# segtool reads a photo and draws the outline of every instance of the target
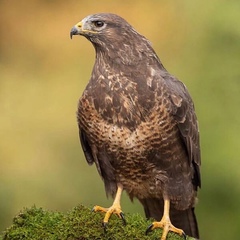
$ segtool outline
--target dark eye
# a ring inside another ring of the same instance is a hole
[[[104,22],[100,21],[95,21],[94,23],[95,27],[98,27],[99,28],[103,26],[104,24]]]

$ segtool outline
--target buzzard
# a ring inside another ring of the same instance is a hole
[[[100,175],[104,181],[106,192],[114,197],[113,205],[107,209],[96,205],[93,210],[106,212],[103,222],[105,228],[112,213],[116,214],[125,221],[121,208],[120,201],[122,191],[125,190],[131,199],[137,198],[143,206],[147,218],[153,217],[156,221],[148,227],[147,232],[159,227],[163,229],[162,240],[166,239],[169,230],[175,232],[186,238],[186,234],[199,239],[198,228],[194,210],[197,195],[197,191],[200,186],[200,153],[198,124],[192,100],[184,84],[166,70],[148,40],[134,29],[129,23],[119,16],[111,13],[101,13],[88,16],[78,23],[71,29],[70,36],[81,35],[85,37],[93,44],[96,54],[96,58],[91,77],[79,101],[77,116],[81,144],[88,164],[95,164]]]

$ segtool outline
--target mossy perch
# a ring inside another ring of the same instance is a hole
[[[121,220],[117,216],[112,216],[107,229],[106,234],[103,230],[101,223],[103,215],[99,213],[94,213],[88,208],[81,205],[76,207],[71,211],[65,214],[60,212],[46,211],[41,208],[33,207],[29,209],[25,209],[18,214],[13,220],[13,224],[2,233],[1,240],[19,240],[23,239],[30,240],[83,240],[105,239],[103,240],[134,239],[160,239],[161,234],[161,230],[159,229],[153,231],[146,236],[145,231],[148,225],[151,224],[151,220],[147,221],[139,214],[126,214],[125,217],[128,225],[123,225]],[[169,233],[167,240],[182,240],[183,238],[173,233]],[[188,237],[187,240],[194,240]]]

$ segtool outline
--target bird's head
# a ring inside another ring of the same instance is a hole
[[[128,22],[121,17],[115,14],[109,13],[100,13],[87,16],[83,20],[78,23],[71,29],[70,35],[71,39],[73,35],[81,35],[87,38],[94,46],[98,55],[99,51],[106,54],[102,54],[109,57],[118,61],[124,62],[128,64],[136,63],[141,60],[143,55],[147,53],[153,53],[153,51],[148,40],[143,36],[136,31]]]
[[[120,29],[123,32],[127,30],[125,29],[130,27],[130,26],[124,19],[117,15],[109,13],[98,13],[100,14],[95,14],[87,16],[83,20],[78,23],[71,29],[70,35],[71,39],[73,35],[82,35],[91,40],[92,41],[97,38],[100,39],[104,37],[105,36],[106,37],[113,33],[117,31],[121,32]]]

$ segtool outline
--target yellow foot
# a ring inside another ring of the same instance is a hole
[[[105,232],[106,230],[106,229],[109,219],[110,218],[112,214],[116,214],[118,217],[122,219],[124,226],[126,223],[126,221],[123,213],[120,206],[117,204],[113,204],[112,206],[108,208],[104,208],[99,206],[94,206],[93,211],[98,212],[104,212],[106,213],[104,218],[103,221],[103,225]]]
[[[171,231],[176,233],[183,237],[186,240],[186,235],[182,229],[177,228],[173,226],[170,220],[166,219],[163,219],[159,222],[154,222],[147,228],[146,233],[147,234],[151,231],[157,228],[162,228],[163,230],[163,231],[162,235],[161,240],[166,240],[168,232]]]

